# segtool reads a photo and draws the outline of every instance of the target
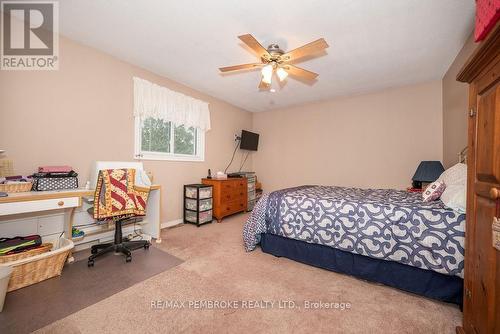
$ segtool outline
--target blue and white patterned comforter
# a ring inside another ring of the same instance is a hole
[[[423,202],[419,193],[411,193],[404,191],[381,189],[363,189],[326,186],[303,186],[273,192],[262,197],[255,207],[244,227],[243,235],[246,251],[253,250],[260,241],[260,233],[269,233],[289,238],[328,246],[338,249],[374,258],[400,262],[404,264],[445,274],[463,277],[464,263],[464,243],[465,215],[446,208],[441,201]]]

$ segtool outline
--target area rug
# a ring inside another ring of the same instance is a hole
[[[76,254],[75,257],[83,259],[64,267],[62,276],[45,281],[7,294],[4,309],[0,314],[0,333],[28,333],[45,326],[104,299],[151,277],[179,265],[183,261],[165,252],[154,247],[150,247],[148,251],[140,249],[133,252],[133,261],[127,264],[123,256],[110,254],[97,259],[93,268],[87,268],[86,254]]]

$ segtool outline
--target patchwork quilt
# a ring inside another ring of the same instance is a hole
[[[465,215],[445,207],[441,201],[423,202],[421,194],[388,189],[364,189],[327,186],[303,186],[276,191],[264,196],[255,207],[244,227],[243,236],[245,248],[249,251],[253,250],[260,241],[260,233],[270,233],[284,237],[327,246],[373,258],[399,262],[408,265],[449,275],[455,275],[463,278],[464,260]]]
[[[110,169],[99,171],[98,179],[94,199],[94,219],[99,219],[112,218],[119,219],[134,216],[141,216],[145,215],[146,204],[149,193],[149,187],[140,187],[135,184],[135,169]]]

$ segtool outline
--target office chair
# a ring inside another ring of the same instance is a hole
[[[122,235],[122,226],[124,222],[130,218],[144,216],[149,188],[135,185],[135,169],[110,169],[99,171],[96,189],[94,196],[93,218],[98,220],[111,219],[115,222],[115,226],[114,241],[111,243],[97,244],[91,247],[91,255],[88,259],[88,266],[93,267],[96,258],[112,251],[124,254],[127,263],[132,261],[132,251],[140,248],[149,249],[150,244],[148,240],[130,241],[124,241]]]

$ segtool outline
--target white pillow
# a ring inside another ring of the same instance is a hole
[[[446,187],[457,184],[465,186],[467,181],[467,165],[462,163],[457,163],[457,164],[444,171],[440,176],[437,181],[444,182]]]
[[[460,213],[465,213],[466,209],[466,185],[456,184],[447,185],[445,190],[442,194],[440,198],[444,205],[449,208]]]

